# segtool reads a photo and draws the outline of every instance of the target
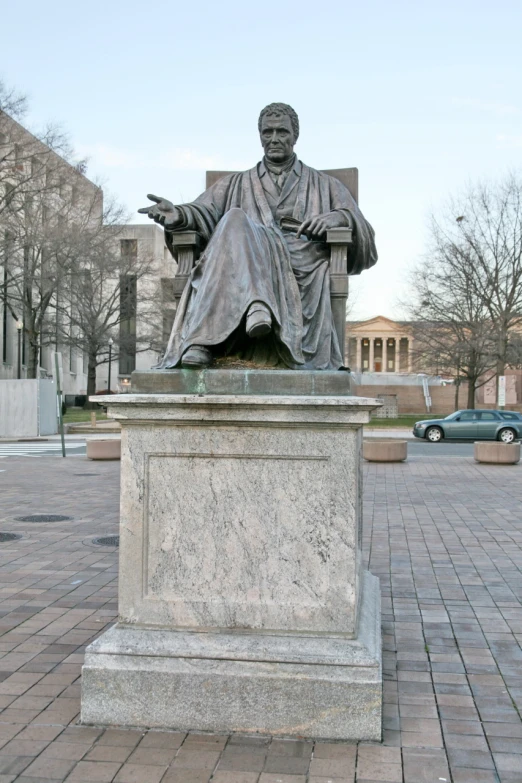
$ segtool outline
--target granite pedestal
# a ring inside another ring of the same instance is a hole
[[[361,568],[361,461],[362,427],[378,401],[350,396],[230,395],[116,394],[101,400],[122,426],[119,623],[87,648],[83,671],[82,723],[222,731],[234,731],[334,739],[381,739],[381,700],[380,592],[377,579]]]

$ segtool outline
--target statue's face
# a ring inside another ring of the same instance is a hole
[[[282,163],[289,159],[292,155],[294,146],[296,141],[292,127],[291,121],[289,115],[269,115],[264,117],[263,116],[260,136],[265,155],[268,160],[274,163]]]

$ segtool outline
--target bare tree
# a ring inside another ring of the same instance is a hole
[[[453,211],[458,213],[453,231],[445,235],[453,247],[461,249],[461,256],[468,259],[473,271],[469,284],[475,296],[480,297],[489,316],[491,328],[495,336],[496,371],[498,375],[503,375],[510,360],[510,344],[522,322],[522,178],[514,172],[500,181],[493,183],[483,183],[470,187],[461,199],[453,205]]]
[[[53,341],[56,333],[56,321],[60,316],[68,280],[78,268],[85,251],[85,243],[92,241],[95,236],[103,233],[103,195],[101,190],[63,164],[61,168],[53,169],[53,173],[61,172],[63,176],[55,182],[55,187],[29,193],[17,193],[3,216],[4,239],[3,244],[3,274],[4,302],[13,317],[23,321],[23,334],[27,349],[27,377],[34,378],[38,375],[41,347]]]
[[[462,196],[450,201],[440,216],[430,218],[430,244],[426,255],[413,272],[411,282],[411,298],[407,308],[417,325],[415,339],[418,364],[431,367],[438,366],[441,371],[454,376],[458,385],[461,379],[468,381],[468,407],[474,407],[475,391],[495,373],[503,374],[513,352],[511,344],[522,319],[522,180],[512,173],[501,182],[469,186]]]
[[[456,311],[451,315],[447,310],[442,312],[442,301],[430,290],[431,300],[424,300],[424,306],[415,311],[415,315],[424,316],[413,324],[414,344],[414,359],[417,369],[428,373],[453,377],[455,384],[455,409],[459,408],[459,399],[460,385],[464,382],[468,383],[467,408],[474,408],[476,391],[489,379],[494,362],[493,343],[489,322],[465,320]],[[432,320],[434,311],[441,309],[438,320]]]
[[[84,178],[85,162],[73,163],[71,149],[65,134],[51,125],[38,135],[31,134],[19,122],[24,116],[27,104],[26,98],[0,84],[0,243],[1,289],[3,305],[14,319],[23,323],[23,339],[28,351],[27,378],[37,378],[41,345],[45,344],[50,315],[56,307],[62,286],[77,261],[86,227],[96,225],[100,231],[102,225],[103,195],[101,189]]]
[[[113,340],[112,358],[116,361],[125,356],[131,357],[141,351],[159,351],[161,336],[161,318],[158,308],[160,294],[152,256],[138,255],[136,240],[126,238],[122,208],[113,203],[104,209],[103,232],[89,231],[84,236],[83,249],[70,278],[67,300],[62,301],[63,317],[57,343],[71,346],[87,355],[88,365],[87,395],[95,394],[97,368],[109,360],[109,339]]]
[[[476,390],[484,381],[484,376],[494,365],[494,342],[488,310],[481,295],[470,282],[474,275],[473,263],[469,255],[447,241],[437,222],[433,219],[431,227],[432,243],[429,251],[413,271],[411,278],[411,298],[407,308],[414,324],[415,363],[418,368],[428,372],[453,376],[456,384],[456,404],[460,383],[465,380],[468,384],[468,394],[467,407],[474,408]]]

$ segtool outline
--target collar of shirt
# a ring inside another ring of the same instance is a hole
[[[300,177],[302,170],[302,163],[298,159],[296,155],[292,169],[297,176]],[[258,165],[258,173],[260,178],[266,175],[268,171],[263,159]]]

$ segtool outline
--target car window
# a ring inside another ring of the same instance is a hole
[[[479,418],[479,420],[486,421],[497,421],[497,415],[491,412],[482,412],[478,414]]]
[[[466,411],[460,414],[460,421],[470,421],[475,419],[476,417],[476,413],[472,411]]]
[[[516,413],[506,412],[501,412],[500,415],[502,419],[509,420],[518,420],[518,417]]]

